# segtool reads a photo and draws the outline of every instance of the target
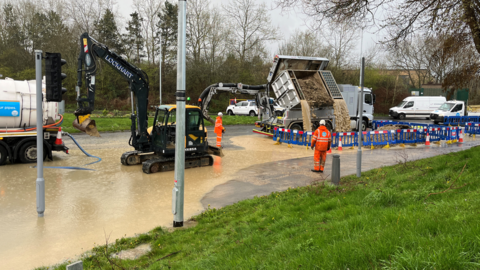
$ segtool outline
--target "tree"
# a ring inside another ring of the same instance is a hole
[[[329,57],[331,54],[331,49],[327,47],[327,45],[323,43],[321,39],[313,33],[309,31],[303,32],[297,29],[294,34],[288,40],[283,42],[279,47],[279,54],[284,55],[302,56],[321,57]]]
[[[231,41],[232,46],[242,63],[259,55],[264,53],[257,50],[261,49],[266,41],[277,40],[277,28],[273,27],[265,3],[258,4],[253,0],[230,0],[228,4],[222,7],[228,16],[231,23],[231,28],[233,33],[233,37]]]
[[[415,36],[411,39],[404,40],[398,43],[397,46],[393,46],[389,47],[391,67],[405,71],[408,75],[410,85],[417,88],[421,88],[421,85],[426,83],[430,80],[430,76],[428,68],[429,64],[427,49],[430,44],[426,44],[422,36]]]
[[[127,32],[124,36],[124,43],[126,47],[126,53],[129,60],[131,57],[131,51],[135,52],[134,58],[137,64],[139,64],[142,56],[144,45],[144,40],[142,34],[141,26],[142,18],[140,18],[138,13],[136,12],[130,14],[131,20],[126,24],[128,25],[126,28]]]
[[[166,62],[171,64],[176,63],[177,47],[178,19],[178,6],[172,4],[166,0],[164,6],[157,15],[158,16],[157,29],[159,29],[156,34],[156,42],[161,44],[161,46],[162,66],[164,66]]]
[[[454,54],[469,44],[476,49],[474,61],[450,71],[445,77],[443,84],[444,88],[451,86],[455,88],[462,87],[475,77],[479,70],[480,65],[477,60],[480,53],[480,2],[475,0],[348,0],[276,0],[277,5],[283,8],[302,7],[305,13],[319,21],[326,19],[360,25],[367,21],[373,22],[377,20],[376,15],[382,13],[384,18],[380,18],[380,27],[388,31],[389,35],[384,43],[390,46],[396,47],[413,35],[421,33],[426,36],[448,37],[456,42],[440,43],[446,45],[441,50],[444,55],[450,54],[447,50]]]
[[[441,32],[449,33],[453,36],[468,34],[475,46],[478,53],[480,53],[480,12],[478,0],[360,0],[344,0],[340,1],[336,0],[276,0],[277,5],[286,9],[298,6],[302,7],[305,13],[321,21],[327,18],[336,21],[343,22],[347,22],[351,24],[361,24],[366,21],[370,21],[375,20],[376,13],[381,10],[384,14],[387,13],[382,25],[385,28],[390,29],[391,36],[389,41],[395,44],[409,36],[418,30]]]
[[[114,15],[112,11],[107,8],[101,19],[97,21],[95,21],[94,25],[95,29],[96,37],[100,42],[104,44],[111,49],[115,51],[119,54],[123,54],[123,49],[120,41],[120,37]]]
[[[142,33],[144,40],[144,45],[146,53],[148,63],[152,63],[155,64],[155,60],[157,28],[158,13],[161,11],[162,1],[154,0],[134,0],[134,6],[136,11],[142,19],[141,22],[142,29]]]

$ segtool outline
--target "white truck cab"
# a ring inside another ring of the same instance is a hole
[[[465,107],[464,101],[452,100],[444,103],[435,110],[430,114],[430,119],[436,124],[440,123],[444,121],[444,117],[449,116],[465,116],[469,115],[472,116],[476,116],[480,115],[480,113],[467,113],[466,106]]]
[[[352,130],[358,130],[358,125],[361,123],[358,121],[360,113],[358,110],[361,88],[358,86],[349,85],[345,84],[344,85],[340,84],[339,87],[341,93],[347,105],[348,110],[350,118],[350,125]],[[373,94],[371,89],[364,87],[363,99],[363,113],[362,126],[362,130],[366,130],[367,127],[371,127],[372,123],[374,119],[373,115],[374,111],[375,95]]]
[[[444,103],[446,102],[446,98],[441,96],[436,97],[430,96],[412,96],[406,98],[398,105],[389,109],[389,115],[394,118],[403,120],[408,117],[423,117],[428,119],[432,111],[436,109]]]

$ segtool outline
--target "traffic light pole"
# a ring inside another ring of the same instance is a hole
[[[185,122],[186,82],[186,69],[186,0],[178,0],[178,40],[177,69],[177,89],[176,96],[177,114],[175,154],[175,181],[172,200],[172,211],[174,216],[173,227],[183,227],[184,215],[184,181],[185,159]]]
[[[42,79],[42,56],[43,54],[41,50],[36,50],[35,53],[36,77],[36,108],[37,144],[37,168],[36,191],[36,202],[38,217],[43,217],[45,209],[45,183],[43,173],[43,107]]]

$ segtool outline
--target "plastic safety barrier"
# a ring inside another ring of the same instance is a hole
[[[417,139],[417,130],[415,129],[403,129],[401,130],[397,130],[397,132],[399,135],[397,138],[397,143],[401,143],[405,144],[405,143],[409,144],[413,144],[418,142]]]
[[[342,147],[349,147],[358,146],[358,133],[356,132],[340,132],[337,137],[339,142],[340,140],[342,143]],[[338,143],[337,141],[337,145],[338,147]]]
[[[277,126],[274,130],[274,134],[273,139],[274,141],[278,141],[283,143],[287,143],[290,144],[293,136],[292,135],[292,131],[289,129],[281,128],[277,128]]]
[[[465,126],[465,133],[472,134],[480,134],[480,123],[467,123]]]
[[[429,127],[428,129],[428,133],[430,137],[430,141],[433,142],[440,141],[442,138],[442,128],[440,127]]]
[[[445,116],[444,119],[443,123],[447,125],[465,125],[470,122],[480,122],[480,117],[478,116]]]
[[[480,123],[465,123],[465,127],[455,126],[442,126],[402,122],[384,121],[377,121],[374,127],[379,127],[392,124],[405,124],[416,128],[397,130],[377,130],[366,132],[362,132],[363,146],[371,146],[384,145],[425,143],[428,133],[430,142],[444,141],[457,141],[460,137],[460,129],[465,134],[480,134]],[[276,127],[274,129],[273,140],[276,141],[293,145],[310,146],[314,132],[307,132]],[[331,142],[331,147],[338,147],[341,141],[342,147],[351,147],[358,146],[358,132],[339,132],[337,133],[332,133]]]
[[[391,143],[391,134],[389,130],[383,130],[379,131],[375,131],[365,132],[361,133],[363,134],[364,141],[363,145],[366,146],[386,145]]]

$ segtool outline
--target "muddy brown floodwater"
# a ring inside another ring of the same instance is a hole
[[[55,169],[46,169],[44,174],[46,189],[46,209],[44,218],[37,218],[35,185],[36,171],[31,164],[20,164],[1,166],[0,172],[0,247],[1,269],[26,269],[55,264],[75,257],[99,244],[105,244],[105,234],[110,236],[110,243],[118,238],[146,232],[158,226],[171,226],[173,219],[171,212],[171,193],[173,186],[174,172],[158,173],[149,175],[142,173],[141,166],[121,166],[120,161],[121,153],[132,150],[125,146],[126,138],[110,138],[102,133],[103,138],[87,139],[82,145],[91,154],[103,158],[102,162],[88,166],[96,171],[82,171]],[[215,157],[214,166],[185,170],[185,220],[204,210],[201,201],[202,197],[216,186],[229,180],[240,170],[256,164],[310,156],[312,152],[299,147],[293,148],[274,146],[271,138],[256,136],[239,136],[231,139],[234,147],[224,149],[225,158]],[[46,162],[44,166],[79,166],[94,161],[81,153],[69,140],[65,140],[68,147],[72,148],[70,155],[55,153],[53,162]]]

